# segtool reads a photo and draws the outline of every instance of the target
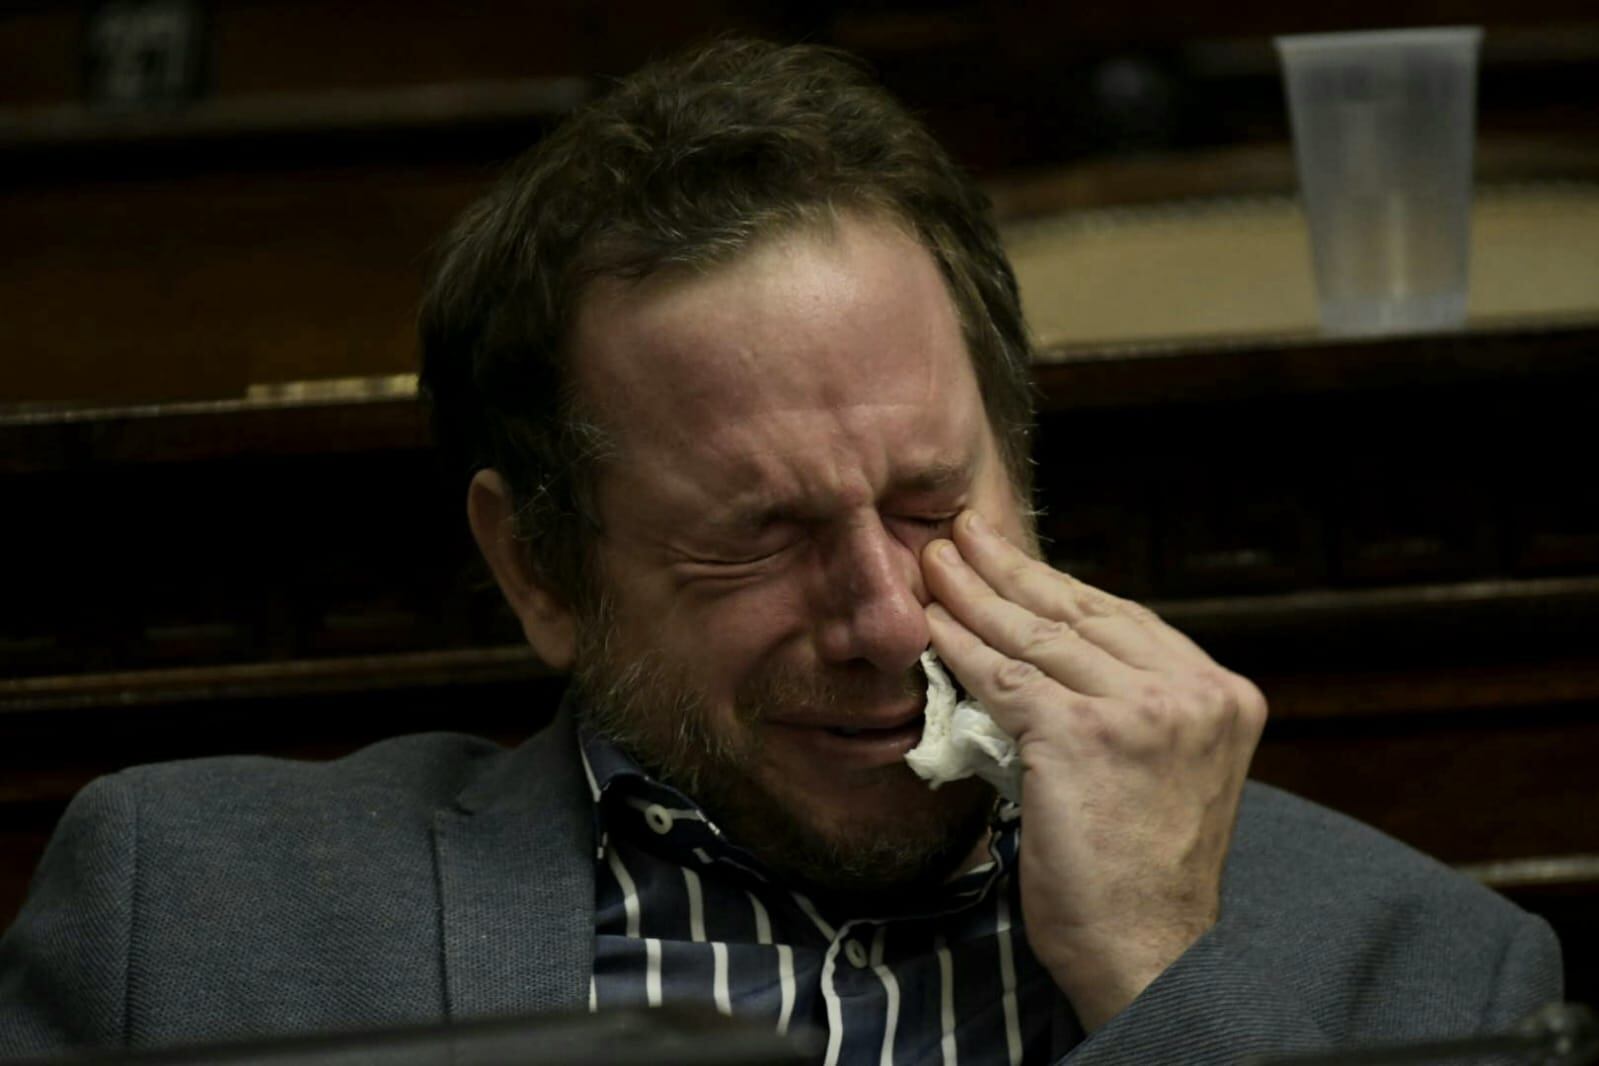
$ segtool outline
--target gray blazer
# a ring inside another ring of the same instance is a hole
[[[0,1058],[90,1045],[137,1048],[197,1039],[372,1026],[586,1005],[593,946],[593,820],[568,718],[556,723],[512,752],[477,738],[437,733],[389,740],[330,764],[229,757],[136,768],[94,782],[73,801],[44,856],[24,909],[0,944]],[[1223,919],[1132,1005],[1068,1056],[1073,1063],[1224,1063],[1251,1052],[1322,1048],[1349,1042],[1466,1033],[1506,1026],[1561,994],[1559,947],[1545,923],[1368,827],[1264,786],[1249,786],[1226,877]]]

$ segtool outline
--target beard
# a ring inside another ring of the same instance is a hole
[[[766,868],[828,900],[860,909],[934,888],[954,875],[984,837],[997,794],[975,777],[931,790],[904,764],[881,768],[888,793],[913,797],[895,809],[862,809],[843,819],[822,819],[799,798],[782,796],[764,767],[761,723],[801,712],[812,720],[848,720],[849,713],[926,691],[920,666],[896,679],[864,665],[814,672],[772,666],[764,668],[735,691],[732,723],[719,724],[684,663],[670,661],[657,647],[623,650],[613,602],[603,594],[581,621],[572,678],[584,726],[619,747],[659,781],[690,796],[731,841],[754,855]]]

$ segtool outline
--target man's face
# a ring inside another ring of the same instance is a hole
[[[805,229],[769,239],[710,271],[601,283],[585,298],[574,334],[581,390],[619,446],[598,477],[603,534],[596,557],[606,606],[583,619],[575,674],[596,722],[652,770],[691,793],[732,837],[777,870],[825,889],[853,893],[944,877],[970,852],[982,833],[993,792],[974,780],[931,791],[902,761],[920,734],[924,686],[916,660],[929,642],[919,551],[964,507],[974,507],[1019,544],[1027,533],[985,414],[952,302],[932,257],[897,226],[847,214],[831,230]]]

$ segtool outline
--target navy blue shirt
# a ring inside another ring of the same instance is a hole
[[[993,820],[989,861],[963,874],[901,914],[863,917],[822,913],[810,899],[767,875],[752,856],[732,842],[683,794],[650,778],[622,750],[583,732],[581,749],[596,805],[596,949],[590,1008],[710,1002],[725,1013],[767,1020],[782,1033],[807,1028],[825,1035],[826,1063],[1052,1063],[1082,1039],[1082,1031],[1053,981],[1029,950],[1022,927],[1015,866],[1021,826],[1017,807],[1001,803]]]

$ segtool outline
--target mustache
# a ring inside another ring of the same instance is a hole
[[[872,710],[913,697],[924,700],[927,686],[925,674],[918,663],[898,677],[888,676],[867,664],[857,666],[835,667],[816,670],[793,667],[774,667],[760,672],[739,686],[735,693],[735,705],[739,718],[746,723],[756,723],[803,706],[808,712],[836,717],[867,716]]]

